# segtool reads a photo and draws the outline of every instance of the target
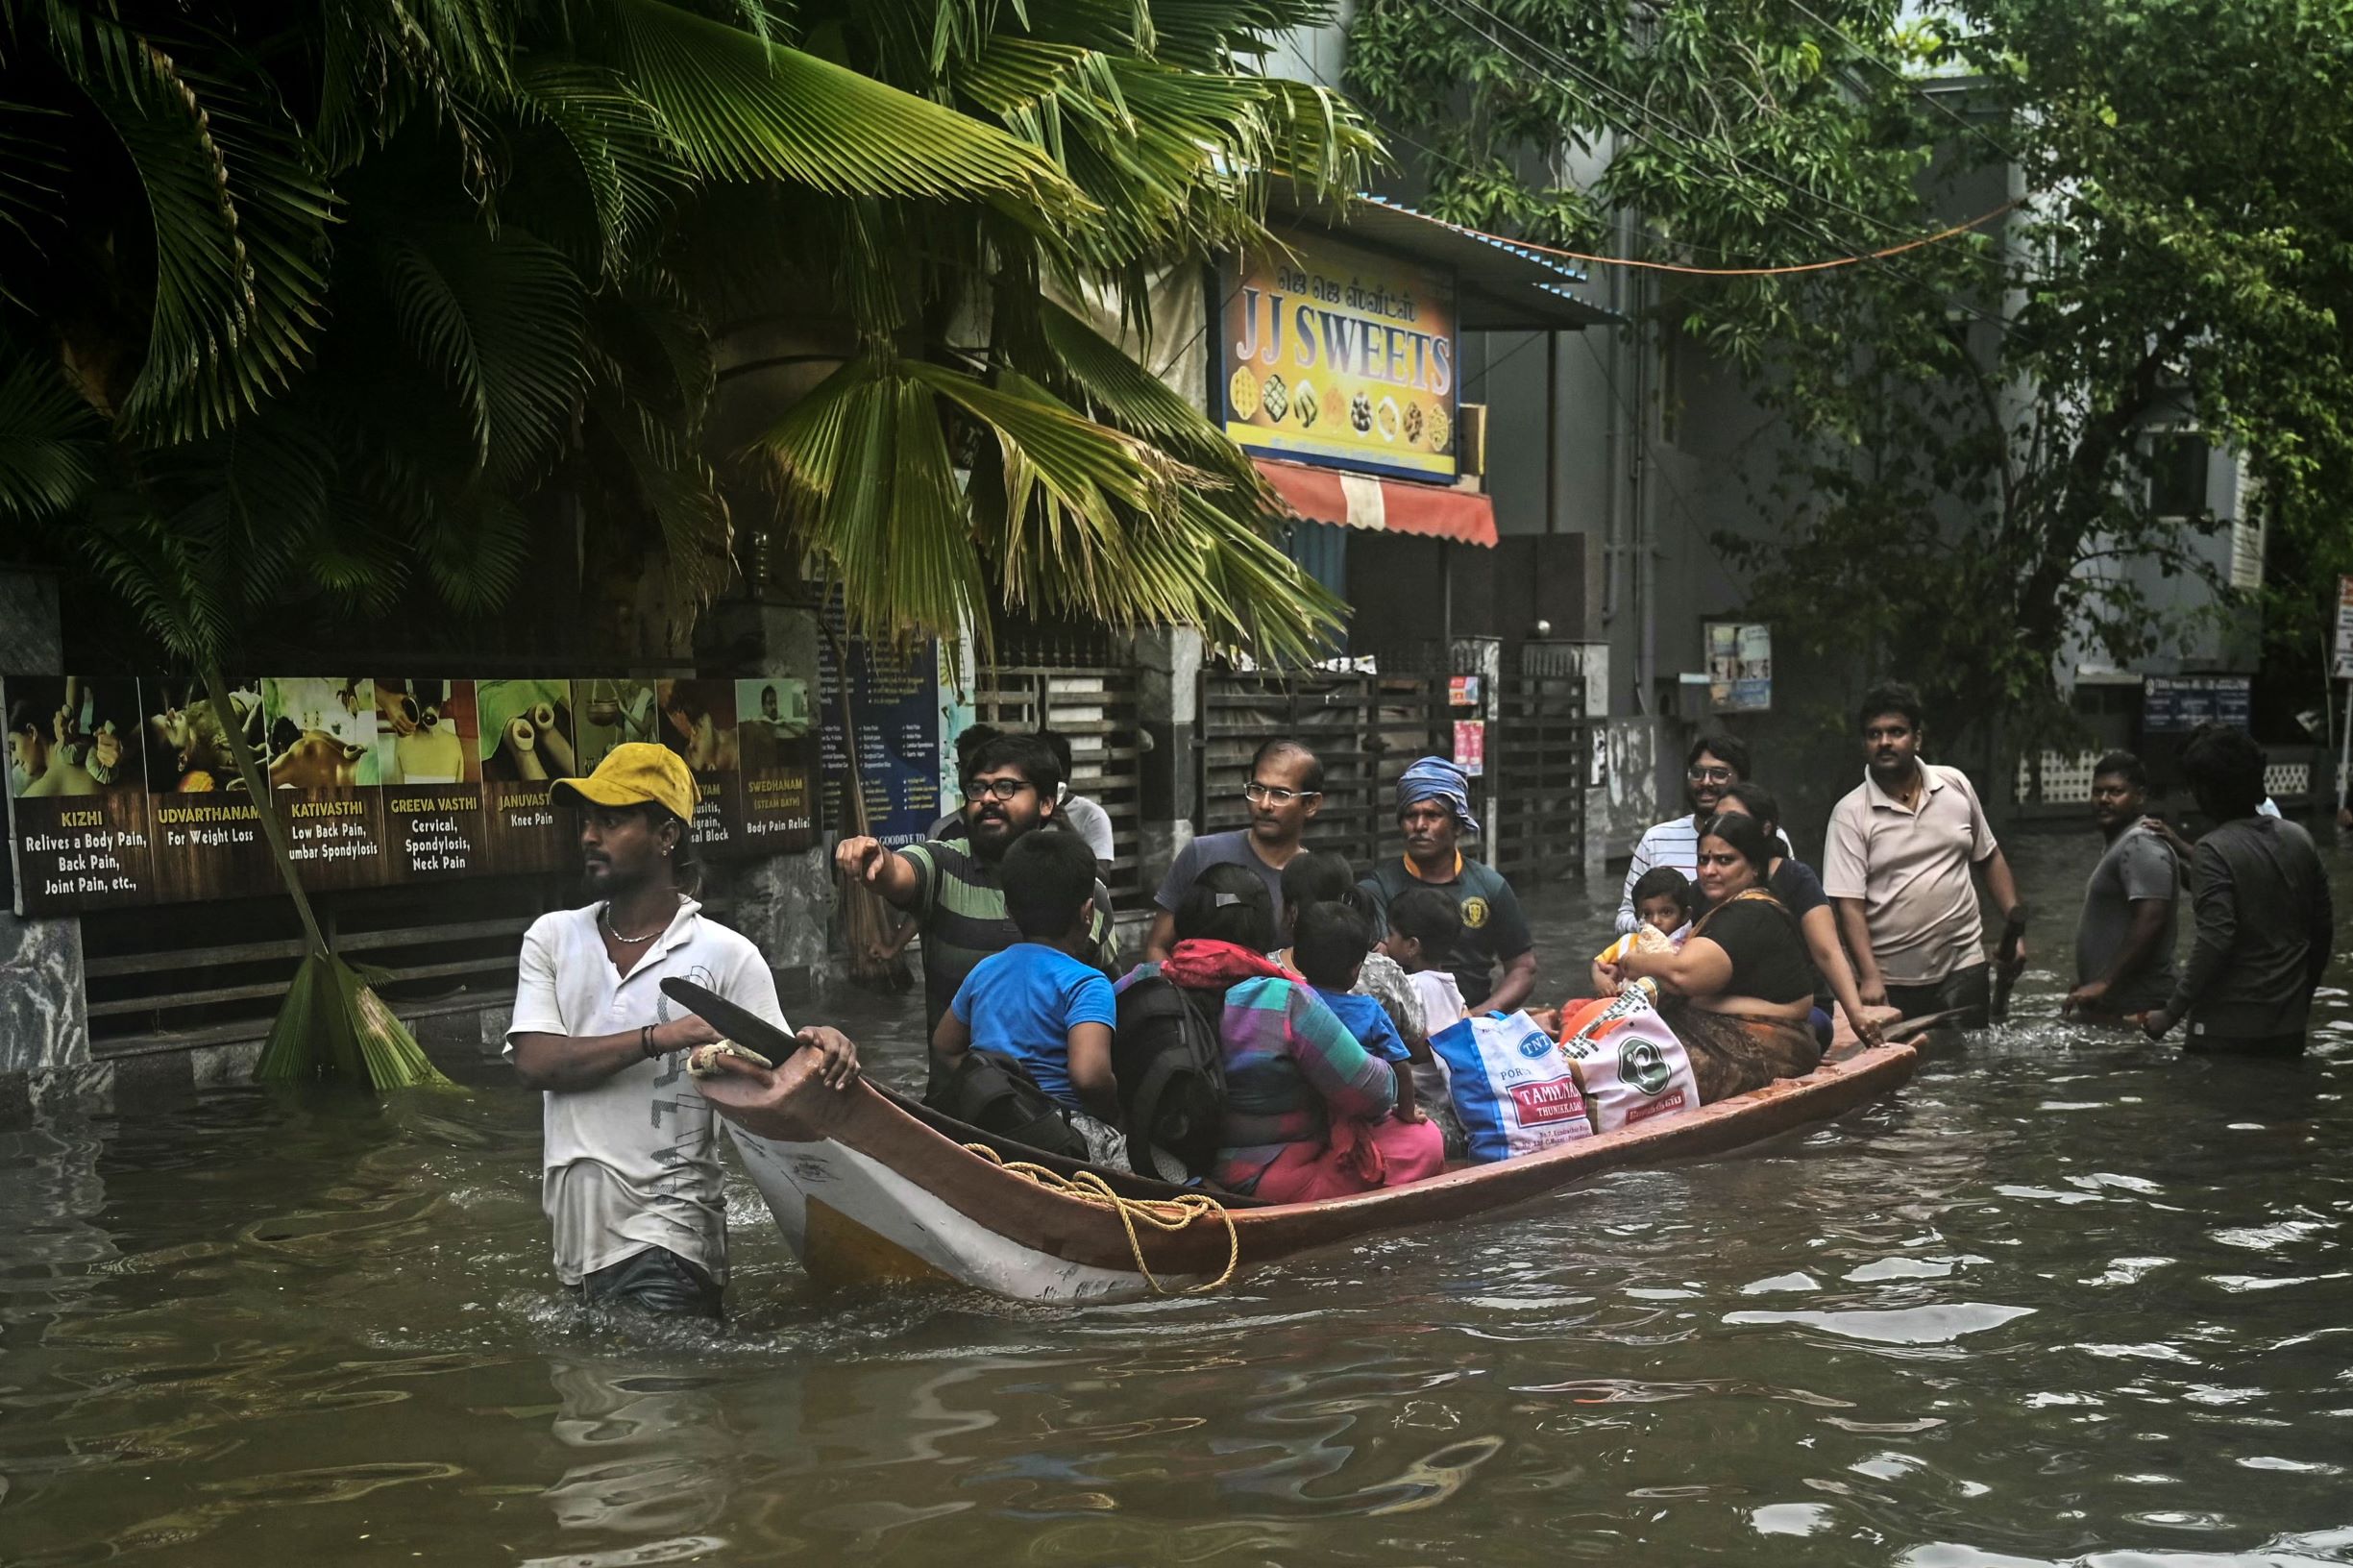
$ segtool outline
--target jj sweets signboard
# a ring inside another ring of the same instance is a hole
[[[1294,235],[1288,252],[1247,256],[1226,262],[1220,282],[1218,393],[1226,433],[1246,450],[1317,464],[1449,481],[1458,473],[1456,443],[1458,340],[1453,280],[1445,274],[1317,237]]]

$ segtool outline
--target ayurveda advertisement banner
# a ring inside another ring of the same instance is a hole
[[[1227,434],[1251,452],[1321,465],[1451,481],[1458,471],[1456,437],[1458,347],[1452,276],[1316,236],[1290,235],[1287,250],[1229,259],[1220,278],[1215,382]]]
[[[821,645],[819,723],[821,769],[834,803],[832,821],[846,837],[855,829],[848,786],[853,747],[869,833],[894,849],[919,842],[955,802],[943,803],[942,776],[940,652],[937,643],[925,642],[901,649],[843,637],[839,600],[823,611],[831,634]],[[846,671],[836,668],[836,643],[846,651]],[[855,734],[842,705],[845,689],[854,716]]]
[[[484,679],[354,674],[256,676],[227,676],[224,717],[203,685],[186,677],[0,676],[0,705],[9,719],[7,799],[14,904],[29,917],[281,894],[257,808],[238,775],[226,729],[241,730],[268,782],[304,885],[325,893],[487,874],[571,875],[577,870],[577,821],[549,799],[552,779],[588,771],[622,740],[648,740],[678,751],[701,791],[693,828],[698,853],[710,858],[803,850],[814,845],[818,743],[807,676]],[[934,782],[920,808],[937,803]]]

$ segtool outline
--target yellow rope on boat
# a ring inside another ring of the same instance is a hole
[[[1149,1200],[1128,1198],[1116,1192],[1094,1171],[1083,1169],[1070,1179],[1045,1167],[1027,1162],[1008,1162],[990,1146],[967,1141],[963,1147],[1049,1189],[1095,1207],[1112,1209],[1120,1218],[1138,1269],[1154,1292],[1163,1295],[1211,1292],[1230,1283],[1238,1265],[1238,1235],[1231,1212],[1208,1194],[1187,1192],[1174,1199]],[[1145,1262],[1137,1228],[1138,1220],[1164,1233],[1177,1233],[1210,1213],[1223,1218],[1229,1237],[1229,1259],[1222,1272],[1213,1281],[1172,1291],[1156,1279]]]

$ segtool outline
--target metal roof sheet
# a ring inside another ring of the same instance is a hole
[[[1340,215],[1325,208],[1290,204],[1279,191],[1271,206],[1267,226],[1280,236],[1288,232],[1317,231],[1449,268],[1458,280],[1458,327],[1467,331],[1581,330],[1591,325],[1623,325],[1626,317],[1581,298],[1575,288],[1588,281],[1585,272],[1574,264],[1520,243],[1439,219],[1381,196],[1360,193]]]

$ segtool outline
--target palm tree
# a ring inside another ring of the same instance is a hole
[[[1349,190],[1374,145],[1353,111],[1324,92],[1250,74],[1248,60],[1317,9],[1302,0],[1093,1],[878,0],[796,7],[653,0],[0,1],[0,515],[117,588],[162,644],[213,685],[242,616],[292,596],[383,607],[420,576],[457,612],[498,605],[527,562],[536,515],[559,500],[584,522],[657,543],[678,616],[690,619],[732,571],[732,522],[717,466],[743,460],[773,489],[783,541],[870,631],[944,635],[988,624],[986,582],[1011,604],[1121,623],[1186,622],[1279,656],[1316,645],[1334,608],[1262,536],[1272,499],[1224,436],[1071,306],[1114,289],[1138,333],[1152,276],[1254,235],[1267,181],[1288,177],[1311,194]],[[714,337],[734,324],[817,306],[846,324],[840,366],[745,453],[709,451]],[[430,1070],[357,978],[327,950],[267,806],[261,815],[312,945],[264,1069],[311,1071],[300,999],[331,998],[379,1081]]]

